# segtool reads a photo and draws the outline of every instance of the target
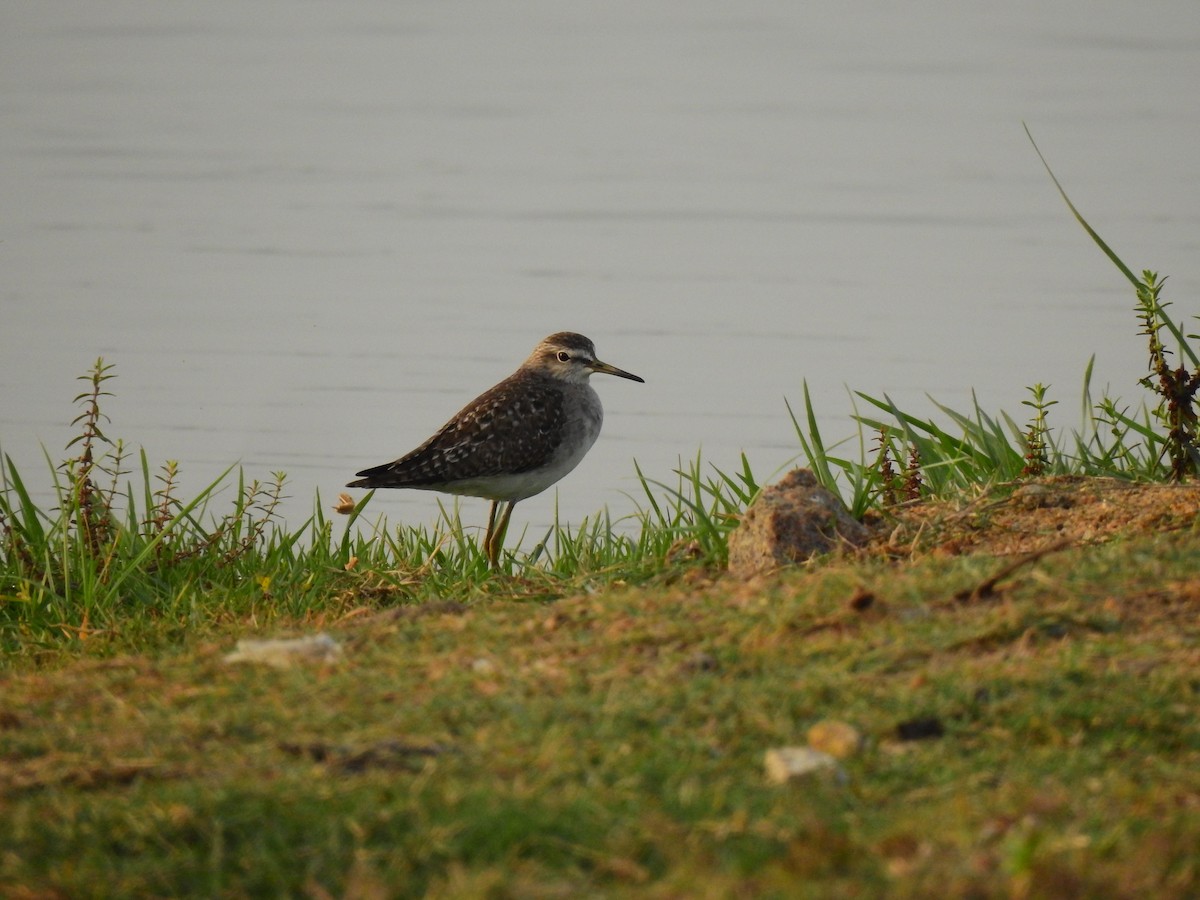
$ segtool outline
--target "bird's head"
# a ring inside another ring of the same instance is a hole
[[[560,380],[577,383],[586,383],[592,373],[604,373],[644,383],[642,378],[597,359],[593,342],[583,335],[571,332],[561,332],[550,335],[540,342],[526,363]]]

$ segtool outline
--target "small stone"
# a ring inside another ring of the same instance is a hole
[[[719,663],[716,657],[709,653],[702,651],[697,651],[685,659],[681,667],[684,671],[689,673],[704,672],[713,672],[719,670]]]
[[[896,725],[896,736],[902,741],[913,741],[939,738],[943,736],[945,732],[944,726],[940,719],[934,716],[927,716],[910,719]]]
[[[259,663],[278,668],[288,668],[298,663],[315,664],[333,664],[342,658],[342,650],[339,644],[327,634],[323,632],[316,635],[291,639],[239,640],[234,650],[224,657],[225,663]]]
[[[795,779],[810,776],[827,776],[840,783],[846,781],[846,774],[833,756],[808,747],[780,747],[766,751],[764,761],[767,778],[773,783],[782,784]]]
[[[851,757],[861,749],[863,741],[862,734],[853,726],[840,720],[823,720],[812,726],[807,733],[807,739],[810,747],[838,759],[845,759]]]
[[[851,596],[848,602],[849,607],[854,611],[860,613],[865,612],[875,604],[876,598],[872,592],[862,587],[858,587]]]
[[[471,663],[471,668],[473,672],[484,675],[492,673],[496,671],[497,667],[493,661],[485,657],[475,658]]]
[[[785,566],[802,563],[815,555],[829,552],[841,546],[857,546],[866,542],[871,534],[866,527],[851,516],[840,499],[818,484],[812,472],[806,469],[794,469],[779,482],[766,488],[745,512],[740,523],[729,536],[729,572],[736,577],[747,578]]]

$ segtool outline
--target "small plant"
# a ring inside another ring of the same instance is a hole
[[[1048,415],[1049,407],[1056,405],[1057,401],[1045,399],[1049,388],[1039,382],[1028,388],[1033,399],[1022,401],[1022,404],[1031,407],[1034,412],[1025,434],[1025,464],[1020,475],[1024,477],[1036,477],[1044,474],[1049,464],[1047,449],[1049,438]]]
[[[177,487],[178,471],[178,460],[168,460],[162,467],[160,474],[156,478],[162,485],[154,491],[153,498],[154,502],[152,515],[146,523],[146,532],[148,537],[153,537],[162,533],[173,516],[179,505],[173,494]]]
[[[878,499],[884,508],[897,505],[900,501],[900,480],[894,469],[892,458],[887,426],[883,426],[878,430],[877,447],[878,453],[876,467],[879,479]]]
[[[879,483],[876,497],[880,505],[885,508],[895,506],[901,503],[919,499],[922,494],[923,481],[921,473],[921,460],[919,451],[915,445],[909,447],[903,474],[896,472],[893,454],[898,458],[903,447],[894,447],[889,431],[886,425],[879,428],[877,440],[877,460],[875,468]]]
[[[1150,374],[1140,380],[1141,384],[1159,395],[1160,399],[1153,411],[1154,416],[1167,429],[1165,451],[1170,458],[1172,479],[1178,481],[1200,473],[1200,449],[1197,442],[1196,394],[1200,389],[1200,364],[1190,371],[1183,364],[1173,369],[1168,360],[1170,352],[1162,342],[1162,330],[1167,329],[1178,333],[1164,311],[1169,304],[1161,301],[1160,295],[1165,279],[1159,280],[1157,273],[1146,270],[1137,289],[1137,313],[1149,342]]]
[[[921,471],[922,466],[919,450],[914,446],[910,448],[902,485],[903,496],[906,501],[918,500],[922,496],[923,482]]]
[[[80,433],[67,444],[67,449],[78,445],[80,453],[63,463],[69,486],[69,504],[76,512],[74,523],[82,547],[91,559],[99,560],[110,543],[113,530],[112,505],[119,479],[123,473],[121,468],[123,452],[122,443],[110,441],[101,430],[100,423],[110,421],[101,411],[101,398],[112,396],[111,392],[103,390],[103,385],[114,377],[111,364],[98,357],[90,373],[77,378],[90,384],[89,389],[77,395],[73,402],[83,405],[83,410],[70,424],[80,427]],[[111,485],[106,494],[96,483],[96,473],[110,475]],[[112,452],[100,448],[106,444],[113,448]]]

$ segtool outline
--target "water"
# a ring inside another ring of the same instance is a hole
[[[544,334],[567,328],[592,336],[602,359],[644,376],[646,385],[596,377],[608,416],[599,444],[557,492],[562,516],[574,522],[607,504],[616,516],[632,510],[633,458],[653,477],[668,478],[682,455],[734,469],[743,450],[763,477],[799,452],[783,402],[798,404],[807,378],[828,437],[851,434],[849,387],[931,413],[927,393],[955,408],[969,407],[972,388],[985,408],[1020,414],[1026,384],[1050,382],[1059,424],[1076,425],[1080,381],[1090,354],[1097,354],[1097,381],[1133,401],[1145,363],[1127,285],[1068,215],[1021,130],[1026,120],[1081,210],[1131,266],[1167,272],[1177,314],[1195,314],[1200,274],[1200,7],[1192,0],[982,4],[729,2],[306,3],[214,1],[199,5],[144,2],[4,4],[0,32],[0,444],[30,481],[43,482],[42,448],[61,459],[79,376],[99,354],[116,364],[111,432],[146,448],[153,463],[176,458],[193,488],[237,460],[252,478],[289,473],[288,523],[303,521],[318,489],[328,504],[355,471],[410,450],[477,393],[509,373]],[[375,502],[394,521],[432,522],[434,497],[399,491]],[[551,521],[553,490],[518,507],[513,529]],[[484,522],[485,503],[465,500],[464,518]]]

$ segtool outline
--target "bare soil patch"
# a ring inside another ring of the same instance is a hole
[[[926,501],[897,507],[872,522],[875,534],[868,551],[893,555],[924,554],[953,555],[977,553],[1005,556],[1032,553],[1054,544],[1077,546],[1107,542],[1115,538],[1192,529],[1200,522],[1200,484],[1136,484],[1109,478],[1058,476],[1029,482],[1004,497],[990,493],[968,501]]]

